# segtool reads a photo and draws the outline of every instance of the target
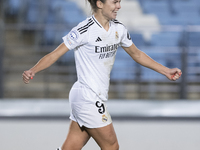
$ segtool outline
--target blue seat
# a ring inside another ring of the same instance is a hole
[[[190,32],[188,35],[188,45],[191,46],[200,46],[200,32]]]
[[[156,72],[155,71],[145,67],[141,66],[141,80],[146,81],[156,81],[165,79],[166,78],[162,75]],[[159,52],[159,50],[155,48],[151,47],[152,48],[148,47],[150,48],[146,48],[141,51],[143,51],[154,60],[161,64],[166,66],[166,62],[167,63],[165,59],[165,53],[164,53]]]
[[[62,56],[58,61],[59,64],[64,64],[65,65],[69,63],[73,63],[72,62],[74,63],[75,58],[74,60],[74,51],[72,50],[70,51],[69,51]]]
[[[80,22],[84,20],[85,20],[86,17],[81,10],[74,10],[70,11],[66,10],[64,11],[63,12],[63,19],[65,23],[68,23],[72,25],[72,26],[76,25]]]
[[[157,15],[159,20],[162,25],[200,25],[199,3],[200,3],[198,0],[191,0],[185,1],[177,0],[169,1],[165,0],[161,1],[153,0],[147,0],[143,1],[143,5],[144,12],[149,13],[153,13]]]
[[[160,81],[166,79],[166,77],[164,75],[160,74],[157,72],[148,68],[141,66],[141,80],[146,81]]]
[[[43,37],[43,44],[47,45],[51,45],[54,44],[55,35],[55,31],[51,29],[45,29],[43,35],[44,39]]]
[[[200,5],[200,1],[198,0],[189,0],[192,2],[196,4],[197,6]]]
[[[35,0],[33,1],[29,1],[28,5],[29,3],[28,10],[26,16],[26,22],[29,23],[39,23],[41,18],[42,17],[37,17],[40,16],[41,16],[40,3],[39,1]]]
[[[62,37],[68,33],[71,28],[78,24],[78,23],[82,21],[86,18],[82,11],[77,5],[75,2],[63,0],[51,0],[51,4],[49,1],[48,10],[48,15],[46,18],[45,22],[47,23],[46,28],[43,34],[45,43],[48,44],[59,44],[61,41],[62,43]],[[66,28],[64,31],[60,30],[52,30],[49,26],[48,24],[54,24],[52,23],[62,24],[66,24]]]
[[[130,33],[131,38],[133,42],[136,46],[144,46],[145,45],[145,41],[142,34],[136,33]]]
[[[178,46],[179,44],[181,33],[179,32],[160,32],[162,33],[154,34],[152,35],[151,40],[151,44],[154,46],[169,46],[173,47],[174,46]]]
[[[72,27],[78,23],[84,20],[86,17],[82,10],[79,8],[75,2],[62,0],[57,0],[59,1],[55,1],[50,5],[50,9],[52,13],[54,13],[56,18],[56,22],[61,23],[67,23],[71,25]]]
[[[159,47],[145,47],[141,50],[144,52],[148,55],[153,59],[159,63],[163,64],[161,65],[166,65],[166,58],[165,60],[166,54],[164,50]]]
[[[200,25],[200,17],[198,13],[194,12],[180,12],[177,14],[173,14],[161,12],[158,14],[157,15],[159,20],[162,25]]]
[[[117,51],[116,58],[117,59],[129,59],[130,61],[130,55],[127,53],[126,52],[122,47],[119,47]]]
[[[142,5],[143,7],[143,11],[146,13],[154,13],[156,14],[160,12],[169,12],[168,1],[158,1],[147,0],[143,1]]]
[[[70,11],[76,9],[74,10],[79,9],[76,3],[71,1],[61,0],[52,0],[50,4],[50,6],[49,6],[52,11],[57,11],[61,9],[66,9]]]
[[[113,66],[113,68],[111,74],[111,80],[115,81],[115,80],[119,81],[119,80],[121,81],[134,80],[135,76],[135,69],[134,69],[136,64],[132,58],[120,47],[117,51],[115,62]]]
[[[180,51],[178,52],[170,53],[166,53],[165,59],[166,63],[166,65],[165,66],[169,68],[181,68],[181,62],[182,64],[181,59],[181,52]]]
[[[173,7],[175,10],[175,11],[179,13],[180,12],[198,12],[199,10],[199,6],[194,2],[190,0],[186,1],[180,1],[177,0],[173,1]]]
[[[155,15],[158,17],[159,21],[162,25],[169,25],[173,16],[172,16],[170,12],[161,12]]]
[[[45,19],[45,23],[48,24],[55,24],[56,22],[56,17],[54,13],[50,11],[49,10],[48,14]]]
[[[117,59],[119,60],[115,60],[111,74],[111,79],[114,80],[133,80],[135,78],[134,71],[134,61],[132,60],[133,63],[132,64],[130,68],[130,63],[123,59]]]
[[[40,13],[38,9],[38,7],[32,6],[31,6],[28,11],[26,18],[26,22],[29,23],[38,23],[39,21],[39,17],[37,17],[41,14]]]
[[[181,68],[181,56],[179,48],[174,48],[171,50],[170,48],[170,51],[166,51],[168,50],[167,48],[155,47],[147,47],[142,49],[142,51],[143,51],[148,55],[154,60],[159,63],[170,68],[174,68],[176,67]],[[146,81],[150,81],[155,80],[155,81],[159,80],[163,80],[167,78],[166,77],[150,69],[143,67],[141,67],[141,75],[142,73],[141,79]]]
[[[62,37],[66,35],[67,35],[70,30],[71,29],[66,28],[65,30],[54,30],[47,25],[44,31],[43,36],[43,44],[48,45],[56,44],[57,45],[63,42]]]
[[[200,25],[200,13],[198,12],[192,11],[194,12],[180,12],[179,15],[180,18],[184,18],[182,19],[186,22],[183,22],[187,25]]]
[[[6,5],[6,10],[5,10],[7,14],[12,15],[16,15],[20,12],[19,11],[23,5],[22,0],[7,0],[6,3],[7,7]]]
[[[63,42],[63,41],[62,37],[66,35],[70,32],[70,30],[66,28],[65,30],[58,30],[56,31],[54,37],[55,35],[55,41],[54,42],[55,44],[59,44]]]

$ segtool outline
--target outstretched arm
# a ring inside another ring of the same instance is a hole
[[[123,48],[135,61],[143,66],[144,66],[164,75],[169,79],[171,80],[175,80],[179,79],[182,73],[180,69],[176,68],[171,69],[164,66],[155,61],[146,54],[138,49],[133,43],[130,47],[123,47]]]
[[[30,69],[26,71],[24,71],[22,75],[24,83],[28,84],[30,79],[32,79],[35,75],[38,72],[47,68],[57,61],[59,58],[67,52],[70,50],[65,46],[65,44],[63,43],[59,45],[55,50],[50,53],[46,55],[37,62],[35,66],[34,66]]]

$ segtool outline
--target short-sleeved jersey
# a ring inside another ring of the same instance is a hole
[[[102,100],[106,101],[108,98],[108,94],[110,79],[110,74],[114,63],[117,50],[118,46],[129,47],[132,45],[132,41],[128,32],[124,25],[116,20],[110,21],[110,26],[108,31],[105,30],[97,20],[96,20],[94,16],[91,16],[79,24],[70,31],[67,35],[62,38],[65,44],[70,50],[74,49],[75,59],[77,74],[78,82],[89,88],[99,96]]]

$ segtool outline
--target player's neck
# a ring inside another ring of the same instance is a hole
[[[108,31],[110,26],[109,23],[110,20],[101,15],[97,14],[94,14],[95,19],[97,20],[106,31]]]

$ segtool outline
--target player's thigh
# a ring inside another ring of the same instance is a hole
[[[62,147],[62,150],[71,150],[69,149],[77,150],[81,150],[82,148],[87,142],[90,138],[90,137],[86,131],[81,129],[78,124],[77,122],[73,121],[71,121],[67,137]]]
[[[88,128],[86,129],[90,136],[94,138],[94,139],[101,148],[103,150],[118,150],[119,148],[117,137],[112,123],[104,127],[99,128],[89,129]]]

